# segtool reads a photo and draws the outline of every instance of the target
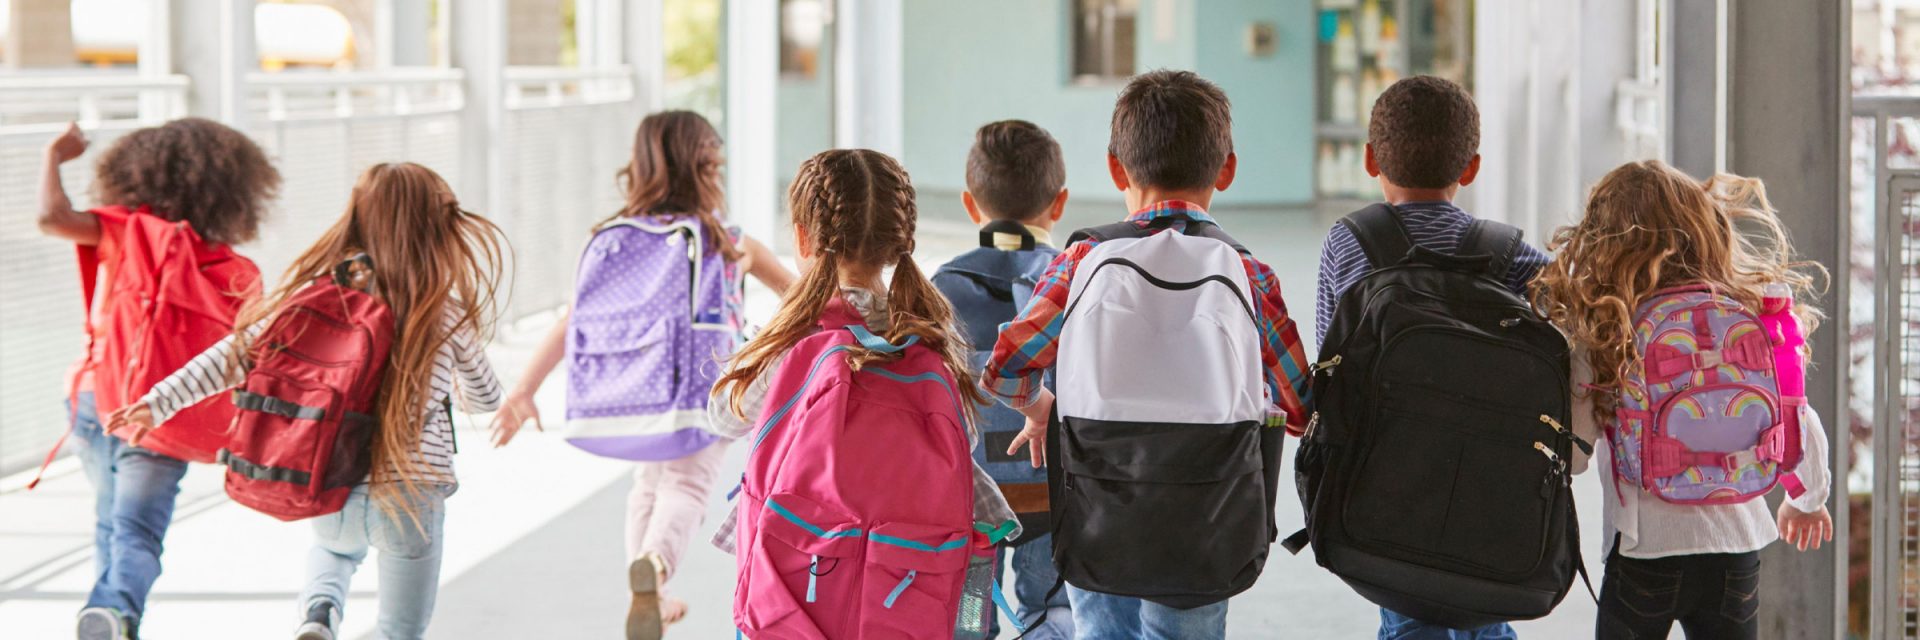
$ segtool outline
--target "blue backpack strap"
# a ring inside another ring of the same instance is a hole
[[[874,334],[865,325],[851,324],[844,327],[851,332],[863,348],[880,353],[889,354],[900,352],[918,342],[918,336],[910,336],[902,343],[898,345],[889,342],[884,338]]]

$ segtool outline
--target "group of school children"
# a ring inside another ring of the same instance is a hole
[[[626,520],[628,638],[660,638],[690,607],[667,594],[718,484],[734,505],[712,542],[738,558],[732,625],[753,639],[949,638],[1226,638],[1228,601],[1259,579],[1272,543],[1302,550],[1380,608],[1379,638],[1513,638],[1508,622],[1546,616],[1585,574],[1568,486],[1605,440],[1605,556],[1596,637],[1664,637],[1676,620],[1691,638],[1757,637],[1759,550],[1781,537],[1804,551],[1831,538],[1825,433],[1802,391],[1816,265],[1797,263],[1758,181],[1723,174],[1701,182],[1655,161],[1626,163],[1594,185],[1579,220],[1553,234],[1550,256],[1451,202],[1480,170],[1478,109],[1459,85],[1419,75],[1389,86],[1372,111],[1365,166],[1387,201],[1342,218],[1325,239],[1316,297],[1320,358],[1309,362],[1275,274],[1208,212],[1215,194],[1240,180],[1226,93],[1192,72],[1156,71],[1135,77],[1117,95],[1106,165],[1128,215],[1062,238],[1055,232],[1068,196],[1061,148],[1044,129],[1014,119],[980,127],[967,160],[963,204],[981,244],[926,276],[912,258],[918,219],[915,189],[899,162],[873,150],[826,150],[801,164],[787,196],[800,274],[726,221],[720,136],[700,115],[674,110],[645,117],[621,180],[626,205],[590,231],[571,304],[512,388],[502,391],[485,354],[506,243],[497,226],[462,208],[445,181],[419,164],[381,163],[358,178],[345,213],[264,293],[257,268],[229,247],[252,239],[280,181],[266,155],[238,131],[192,118],[128,134],[99,157],[91,211],[71,206],[58,170],[89,146],[76,127],[47,146],[40,229],[80,246],[90,348],[69,379],[73,441],[96,495],[96,582],[76,623],[82,640],[136,639],[187,463],[221,463],[233,499],[281,520],[311,520],[315,532],[293,634],[301,640],[334,639],[355,567],[378,549],[380,637],[421,638],[431,620],[444,544],[444,502],[455,492],[453,408],[496,412],[491,442],[504,446],[539,415],[533,396],[555,367],[567,362],[566,440],[591,454],[636,461]],[[1307,522],[1278,523],[1280,453],[1297,437],[1296,488]],[[748,274],[784,299],[771,321],[749,332],[740,307]],[[751,448],[745,474],[721,482],[721,458],[734,439]],[[1778,484],[1791,496],[1772,514],[1762,497]],[[999,590],[1010,563],[1013,598]]]

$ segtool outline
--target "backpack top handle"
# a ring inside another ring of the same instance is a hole
[[[355,273],[354,266],[359,265],[370,277],[374,267],[372,259],[365,253],[359,253],[335,265],[331,273],[333,283],[339,286],[350,288],[355,288]]]

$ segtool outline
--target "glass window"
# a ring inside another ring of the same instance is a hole
[[[782,0],[780,14],[780,47],[779,62],[781,75],[802,79],[811,80],[818,77],[821,60],[821,49],[828,23],[825,3],[821,0]]]
[[[1072,77],[1077,82],[1106,82],[1123,80],[1135,74],[1136,44],[1135,32],[1138,21],[1138,0],[1072,0]]]

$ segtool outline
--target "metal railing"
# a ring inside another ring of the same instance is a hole
[[[1920,118],[1920,96],[1862,95],[1853,99],[1853,116],[1871,121],[1872,206],[1864,211],[1856,206],[1853,224],[1856,246],[1849,275],[1868,312],[1854,314],[1862,324],[1854,327],[1853,376],[1867,383],[1844,391],[1869,403],[1869,416],[1854,416],[1856,429],[1863,420],[1869,426],[1871,511],[1870,578],[1872,637],[1920,638],[1920,430],[1920,318],[1920,153],[1912,145],[1913,121]]]

